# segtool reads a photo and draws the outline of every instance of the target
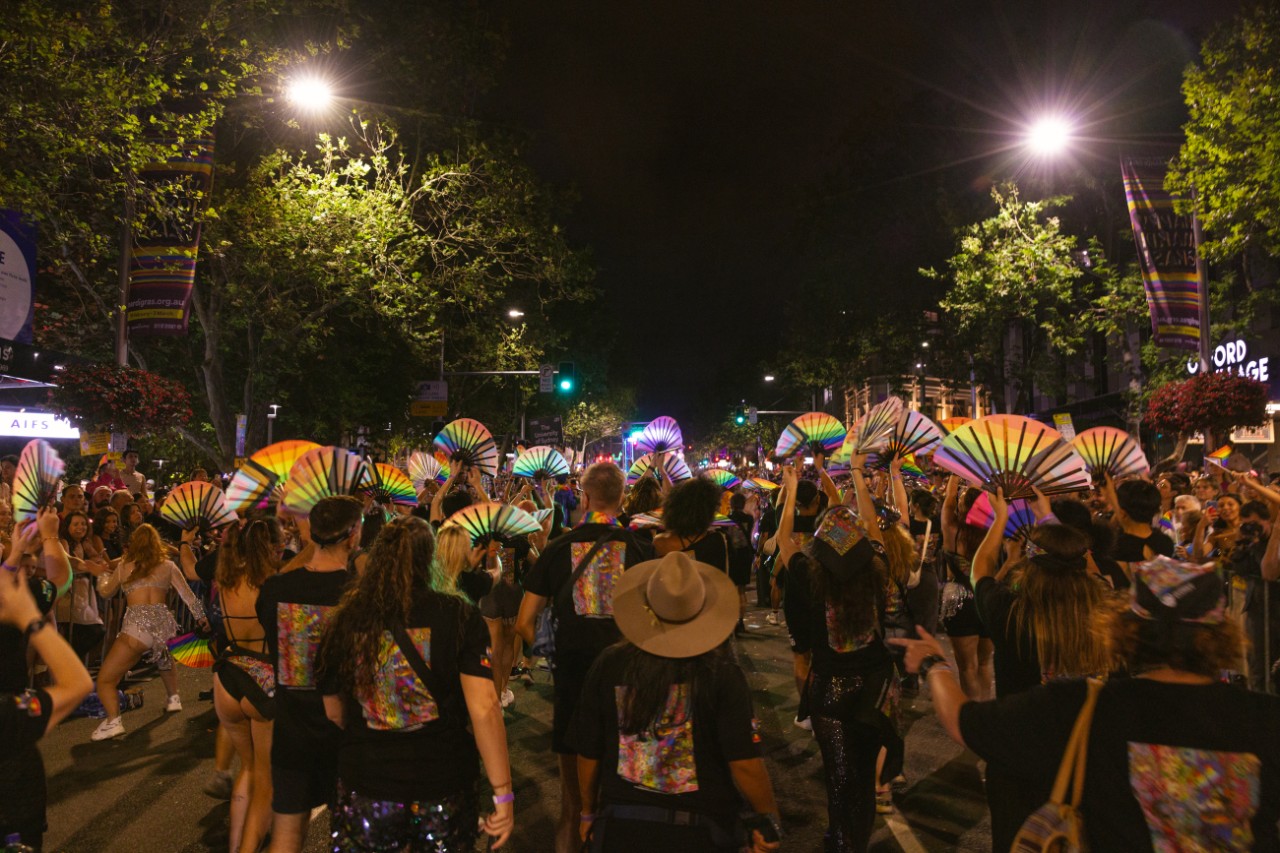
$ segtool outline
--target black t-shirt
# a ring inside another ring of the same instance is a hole
[[[378,799],[401,801],[440,799],[473,786],[478,770],[478,756],[472,734],[466,730],[469,722],[460,675],[491,679],[489,632],[477,609],[465,602],[436,593],[412,606],[406,631],[434,677],[435,690],[423,684],[389,630],[383,634],[379,669],[370,688],[345,696],[346,722],[339,759],[339,777],[347,788]]]
[[[457,588],[464,593],[473,604],[478,602],[482,598],[489,594],[493,586],[493,577],[485,570],[468,570],[460,573],[457,579]]]
[[[1154,850],[1280,850],[1276,819],[1280,816],[1280,698],[1224,684],[1179,685],[1134,678],[1111,680],[1100,694],[1090,734],[1082,812],[1090,848],[1097,853]],[[960,730],[966,745],[1002,774],[1018,779],[1046,801],[1086,690],[1083,680],[1056,681],[994,702],[966,703],[960,711]]]
[[[852,620],[839,603],[814,600],[812,592],[811,572],[822,570],[815,560],[803,553],[795,553],[786,567],[786,583],[783,603],[794,653],[803,654],[811,651],[815,673],[835,675],[853,674],[869,664],[883,660],[888,653],[882,637],[880,621],[888,592],[888,580],[879,600],[873,597],[861,605],[867,608],[869,618],[865,629],[856,634],[851,631]],[[878,543],[871,543],[879,551],[881,547]]]
[[[994,663],[996,695],[1002,697],[1027,690],[1041,684],[1042,672],[1033,637],[1020,637],[1009,617],[1016,595],[1007,585],[996,581],[994,577],[987,576],[980,579],[973,590],[978,614],[986,626],[994,646]]]
[[[651,557],[652,550],[626,529],[597,523],[582,525],[550,542],[524,581],[524,590],[550,600],[556,622],[555,644],[557,657],[564,655],[592,658],[621,637],[612,617],[612,587],[625,569]],[[606,534],[610,537],[592,559],[592,564],[569,589],[569,583],[577,567],[600,537]]]
[[[1156,555],[1173,557],[1175,547],[1172,539],[1162,532],[1152,530],[1151,534],[1144,538],[1123,531],[1119,533],[1111,556],[1114,561],[1129,563],[1132,567],[1149,559],[1144,550],[1148,548]],[[1105,561],[1106,565],[1102,562],[1098,562],[1100,570],[1109,578],[1116,589],[1128,589],[1131,585],[1127,576],[1119,566],[1110,561]]]
[[[41,689],[0,693],[0,839],[11,833],[20,833],[30,842],[34,842],[44,828],[46,815],[46,780],[42,759],[36,744],[44,734],[53,709],[53,701],[47,692]]]
[[[215,549],[199,557],[195,565],[194,570],[197,576],[207,587],[212,585],[215,577],[218,559],[218,551]]]
[[[29,680],[27,665],[27,653],[22,631],[7,624],[0,624],[0,693],[19,693],[27,688]],[[28,585],[41,615],[47,615],[52,608],[57,596],[56,588],[46,578],[28,578]]]
[[[316,654],[323,630],[353,575],[346,571],[316,572],[306,568],[268,577],[261,588],[256,605],[258,618],[264,629],[268,653],[274,665],[277,685],[275,722],[272,750],[272,764],[300,769],[310,769],[316,749],[334,749],[342,731],[326,718],[316,672]]]
[[[691,555],[694,559],[727,573],[729,554],[725,535],[716,529],[711,529],[701,538],[683,550]]]
[[[697,697],[691,697],[686,683],[671,685],[662,724],[644,735],[622,735],[619,730],[618,700],[627,690],[624,672],[631,655],[640,653],[621,643],[603,653],[589,672],[569,734],[569,743],[578,755],[600,761],[601,803],[641,805],[697,812],[730,825],[744,806],[730,775],[729,762],[759,758],[760,748],[749,685],[740,667],[729,658],[715,663],[705,683],[699,681]]]

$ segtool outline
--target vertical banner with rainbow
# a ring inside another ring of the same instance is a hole
[[[201,229],[201,215],[207,204],[212,182],[213,162],[213,138],[189,140],[156,140],[170,152],[164,161],[151,163],[138,173],[139,186],[130,257],[130,281],[127,308],[128,330],[130,337],[186,335]]]
[[[1162,346],[1197,351],[1200,343],[1200,296],[1203,285],[1197,267],[1197,249],[1193,219],[1174,210],[1173,199],[1164,186],[1167,163],[1164,159],[1133,157],[1122,159],[1122,176],[1147,300],[1151,314],[1155,344]]]

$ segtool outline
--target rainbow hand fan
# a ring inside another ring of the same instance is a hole
[[[1029,501],[1020,499],[1009,502],[1009,512],[1003,536],[1008,539],[1019,538],[1026,539],[1037,523]],[[974,502],[965,519],[966,523],[989,529],[994,521],[995,516],[988,492],[983,491]]]
[[[308,514],[317,502],[325,498],[346,495],[353,495],[373,483],[373,476],[366,461],[358,455],[339,447],[317,447],[305,453],[298,459],[289,473],[288,484],[283,496],[283,503],[288,509],[300,514]]]
[[[490,431],[477,420],[462,417],[446,425],[435,438],[434,443],[436,448],[447,456],[450,462],[457,462],[474,467],[491,476],[496,476],[498,465],[498,450]]]
[[[442,528],[461,527],[470,535],[473,545],[483,540],[500,539],[541,532],[543,526],[532,515],[515,507],[496,503],[482,503],[469,506],[455,513],[447,519]]]
[[[426,483],[432,481],[443,484],[451,473],[447,462],[441,462],[434,456],[421,451],[414,451],[408,458],[407,466],[409,476],[414,486],[420,490],[425,487]]]
[[[1150,466],[1138,443],[1125,431],[1112,427],[1097,427],[1082,431],[1071,442],[1084,461],[1091,474],[1099,475],[1105,472],[1117,477],[1149,474]]]
[[[519,455],[513,463],[512,473],[516,476],[538,479],[566,475],[570,474],[570,468],[562,454],[548,446],[536,446],[530,448]]]
[[[202,527],[215,528],[237,520],[237,514],[226,505],[224,494],[208,482],[193,481],[179,485],[169,492],[160,510],[161,517],[184,530]]]
[[[371,469],[371,482],[365,490],[377,504],[394,504],[408,506],[416,506],[418,502],[414,485],[406,474],[393,466],[383,463],[375,463]]]
[[[277,478],[257,467],[246,463],[233,475],[226,488],[225,501],[228,507],[238,513],[269,506],[273,501],[279,499],[279,492],[276,488]]]
[[[742,480],[735,475],[727,471],[720,469],[712,469],[706,473],[706,477],[711,480],[718,486],[725,490],[730,490],[735,488],[742,484]]]
[[[779,488],[779,485],[766,479],[756,477],[752,477],[743,482],[743,487],[760,493],[769,493]]]
[[[774,452],[777,457],[784,458],[808,449],[814,455],[831,455],[841,448],[846,436],[846,430],[839,420],[828,414],[820,412],[810,412],[798,417],[789,424],[779,438]]]
[[[680,427],[673,418],[666,416],[660,416],[646,425],[636,442],[637,451],[643,454],[659,452],[663,453],[672,452],[683,449],[683,439]]]
[[[665,454],[663,466],[670,480],[674,482],[691,479],[693,475],[687,464],[680,457],[670,454]],[[652,454],[646,454],[634,462],[627,474],[627,484],[633,484],[644,476],[652,471],[654,467]]]
[[[902,416],[904,405],[901,399],[895,396],[889,396],[869,410],[866,415],[855,423],[841,448],[843,453],[847,447],[850,454],[864,454],[883,450],[892,436]]]
[[[216,660],[210,640],[198,637],[195,633],[187,633],[167,640],[166,644],[170,653],[174,660],[183,665],[192,668],[207,668],[212,667]]]
[[[663,522],[661,516],[661,510],[658,509],[648,513],[638,513],[630,517],[628,528],[632,530],[654,530],[663,528]]]
[[[288,440],[274,443],[257,451],[248,458],[247,463],[276,478],[275,485],[279,485],[288,480],[294,465],[301,456],[321,446],[313,442],[300,440]]]
[[[991,491],[1002,487],[1007,499],[1031,498],[1036,487],[1046,494],[1057,494],[1090,488],[1091,482],[1084,461],[1071,445],[1054,429],[1036,421],[1016,415],[991,415],[961,426],[944,438],[941,447],[934,453],[934,464]]]
[[[541,525],[549,518],[550,518],[555,510],[551,507],[538,509],[529,514]]]
[[[892,433],[884,447],[884,455],[891,457],[930,453],[943,439],[942,433],[930,419],[916,411],[909,410],[903,412],[895,425]]]
[[[19,457],[12,484],[11,499],[14,522],[24,522],[35,518],[41,508],[52,505],[56,497],[65,465],[53,447],[42,439],[34,439],[26,444]]]
[[[940,429],[944,434],[949,434],[959,428],[971,422],[974,419],[967,417],[951,417],[937,422]]]

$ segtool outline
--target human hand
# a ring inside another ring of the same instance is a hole
[[[56,509],[52,506],[47,506],[39,509],[36,521],[40,534],[42,538],[58,537],[61,520]]]
[[[0,622],[21,630],[41,616],[26,580],[25,572],[0,569]]]
[[[587,842],[590,836],[594,823],[594,816],[589,817],[585,815],[580,815],[579,828],[579,836],[581,841]]]
[[[1052,510],[1050,499],[1041,491],[1037,488],[1033,486],[1035,494],[1035,499],[1031,505],[1032,510],[1035,517],[1038,521],[1051,514]]]
[[[989,493],[989,497],[990,503],[997,519],[1007,519],[1008,515],[1008,503],[1005,499],[1002,488],[997,488],[994,493]]]
[[[491,839],[489,850],[495,850],[501,848],[509,838],[514,826],[514,808],[512,802],[495,804],[495,810],[492,814],[486,815],[482,822],[482,829]]]
[[[890,474],[895,477],[900,476],[905,459],[905,457],[901,455],[895,454],[890,462]]]
[[[915,640],[904,638],[888,638],[887,643],[904,648],[906,652],[904,664],[909,673],[918,673],[920,662],[926,657],[933,655],[945,658],[945,652],[934,636],[918,625],[917,632],[921,639]]]
[[[780,848],[780,841],[775,841],[771,842],[767,841],[759,830],[752,830],[751,835],[751,844],[750,853],[772,853]]]
[[[796,487],[798,476],[794,465],[783,465],[781,471],[782,487],[787,489],[792,490]]]
[[[190,546],[194,549],[196,541],[198,537],[198,528],[193,527],[188,529],[182,530],[180,538],[182,543]]]

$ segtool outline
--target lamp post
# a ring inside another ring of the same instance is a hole
[[[267,423],[268,441],[268,445],[273,444],[273,431],[274,423],[278,414],[278,410],[282,407],[278,404],[269,404],[270,411],[267,416],[268,424]]]

